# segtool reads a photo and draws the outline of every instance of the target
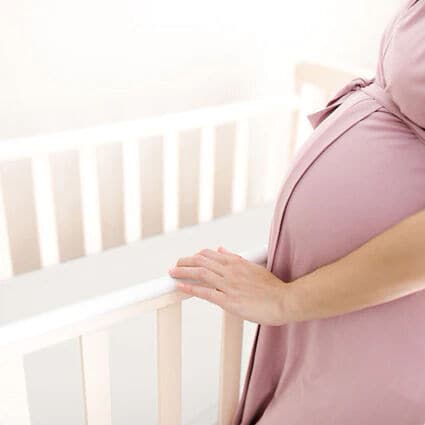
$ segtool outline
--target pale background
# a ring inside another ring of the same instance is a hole
[[[285,94],[291,92],[293,65],[300,60],[330,62],[356,68],[374,68],[381,34],[387,22],[401,4],[400,0],[337,0],[294,2],[268,0],[261,2],[218,0],[206,2],[191,0],[73,0],[0,0],[0,140],[130,119],[231,102]],[[154,424],[156,415],[155,358],[155,323],[153,314],[119,326],[111,332],[111,369],[114,425]],[[216,415],[217,404],[219,345],[219,311],[210,305],[190,300],[185,303],[183,311],[183,419],[185,424],[212,424]],[[32,418],[35,425],[83,425],[83,415],[78,346],[72,341],[26,357],[27,375]],[[244,353],[245,368],[249,356],[254,326],[247,326]],[[194,321],[193,316],[205,319]]]
[[[291,88],[291,72],[294,61],[307,58],[363,67],[374,67],[380,35],[387,21],[400,4],[400,0],[318,0],[302,1],[268,0],[263,1],[221,0],[208,1],[190,0],[12,0],[0,0],[0,139],[86,126],[99,123],[131,119],[153,114],[186,110],[191,108],[284,93]]]

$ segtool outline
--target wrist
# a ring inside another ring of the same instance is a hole
[[[301,316],[299,298],[299,292],[297,289],[297,285],[293,283],[289,283],[283,282],[282,287],[280,293],[280,309],[281,325],[285,324],[299,320],[300,316]]]

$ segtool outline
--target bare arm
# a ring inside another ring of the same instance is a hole
[[[319,319],[346,313],[387,302],[408,295],[425,288],[425,209],[420,212],[405,219],[372,239],[346,256],[328,265],[322,267],[288,284],[284,282],[263,267],[248,261],[239,256],[220,247],[217,251],[206,248],[193,256],[179,259],[175,268],[170,270],[171,276],[180,280],[176,286],[184,292],[207,300],[244,319],[267,325],[281,325],[289,322]]]
[[[425,209],[398,223],[372,239],[346,256],[292,282],[282,294],[282,306],[283,322],[308,320],[328,317],[353,311],[387,302],[408,295],[425,288]]]

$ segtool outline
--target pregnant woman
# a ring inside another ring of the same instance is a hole
[[[383,35],[376,75],[373,80],[356,79],[341,90],[324,109],[308,117],[316,129],[297,155],[279,193],[271,227],[266,268],[252,263],[225,249],[205,249],[191,257],[181,258],[169,273],[178,280],[180,290],[210,301],[239,316],[258,323],[242,395],[231,425],[423,425],[425,421],[425,266],[425,0],[408,1],[394,18]]]

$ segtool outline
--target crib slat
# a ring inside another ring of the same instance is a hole
[[[117,246],[123,245],[125,240],[124,229],[123,184],[122,151],[120,143],[98,146],[97,153],[100,213],[101,222],[102,242],[103,249],[108,249]]]
[[[240,318],[223,310],[222,320],[221,358],[220,363],[219,404],[219,425],[230,425],[238,403],[239,397],[240,374],[241,362],[241,357],[243,330],[243,320]]]
[[[289,141],[287,145],[287,154],[289,159],[292,159],[297,145],[299,134],[299,130],[300,112],[298,108],[294,108],[291,113],[291,125],[290,132]],[[295,95],[301,96],[301,92],[302,82],[299,78],[298,73],[295,76],[295,81],[294,85]]]
[[[123,151],[123,184],[124,206],[125,240],[127,243],[141,239],[141,201],[140,170],[140,157],[139,140],[135,139],[124,143],[122,147]]]
[[[2,179],[3,197],[9,236],[9,242],[14,274],[28,272],[40,268],[40,257],[39,246],[34,199],[34,189],[32,180],[31,163],[29,159],[15,161],[5,162],[0,165],[0,170]]]
[[[163,179],[164,175],[163,166],[163,140],[159,137],[143,139],[140,148],[141,180],[142,201],[141,199],[142,221],[142,237],[144,238],[162,233],[163,225],[162,215],[163,207],[163,191],[164,183]]]
[[[0,252],[2,253],[0,256],[0,279],[6,279],[12,276],[13,273],[12,268],[12,264],[10,251],[8,230],[6,216],[4,206],[2,185],[0,179]]]
[[[109,339],[107,331],[101,331],[96,333],[85,335],[80,338],[81,357],[83,378],[83,383],[85,403],[86,425],[112,425],[111,408],[110,372],[109,361]]]
[[[163,144],[163,170],[164,174],[163,207],[163,229],[164,233],[176,230],[179,226],[179,165],[178,150],[179,144],[178,133],[171,131],[164,135]]]
[[[187,226],[193,225],[198,223],[198,207],[199,185],[199,177],[200,165],[199,160],[200,134],[199,130],[185,132],[180,134],[179,159],[180,157],[179,189],[180,195],[179,204],[180,208],[179,215],[179,222],[180,228]]]
[[[59,262],[57,227],[55,209],[53,197],[53,191],[51,171],[49,157],[47,154],[36,154],[32,159],[32,169],[35,201],[37,224],[40,247],[40,253],[42,266],[47,266],[55,264]]]
[[[232,210],[234,213],[243,211],[246,207],[247,199],[248,182],[249,140],[249,124],[248,119],[237,121],[236,128],[235,151],[234,156],[232,194]]]
[[[50,155],[51,160],[53,187],[55,203],[60,260],[65,261],[84,255],[84,245],[83,224],[81,194],[81,186],[79,170],[79,159],[77,151],[67,151],[63,152],[56,152]]]
[[[101,251],[102,247],[100,216],[99,193],[97,173],[96,150],[94,146],[86,146],[80,150],[80,170],[81,192],[83,216],[84,241],[86,254],[95,253]]]
[[[213,217],[214,199],[214,181],[215,159],[215,129],[211,126],[202,127],[201,138],[200,157],[199,161],[200,165],[199,190],[199,208],[198,206],[199,215],[198,219],[199,223],[211,221]]]
[[[234,123],[231,123],[217,127],[216,131],[215,160],[214,193],[214,217],[217,218],[232,213],[232,202],[233,166],[233,162],[235,139],[235,131],[236,127]]]
[[[299,110],[293,110],[291,113],[291,130],[290,137],[287,149],[287,154],[289,159],[292,159],[293,156],[295,151],[295,147],[297,146],[298,136],[298,130],[300,117],[300,113]]]
[[[24,366],[22,357],[18,357],[11,360],[0,364],[0,424],[5,425],[30,425],[30,416],[26,386]]]
[[[158,425],[181,425],[181,369],[182,365],[181,356],[181,302],[177,302],[164,308],[157,310],[157,344],[158,390]]]

